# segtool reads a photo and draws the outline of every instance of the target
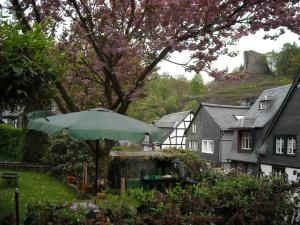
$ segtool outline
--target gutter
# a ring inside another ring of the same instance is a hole
[[[219,145],[219,163],[222,164],[221,158],[222,160],[222,150],[221,152],[222,148],[222,141],[221,141],[224,134],[224,130],[220,129]]]

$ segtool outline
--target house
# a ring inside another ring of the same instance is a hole
[[[245,114],[249,110],[249,106],[241,106],[221,105],[215,104],[201,103],[196,113],[194,118],[191,123],[186,132],[186,138],[187,142],[186,148],[197,151],[202,159],[214,162],[222,165],[226,167],[230,166],[227,161],[228,156],[231,152],[234,135],[234,131],[229,129],[233,124],[241,120]]]
[[[300,73],[292,86],[288,86],[277,89],[284,91],[280,106],[276,112],[267,130],[263,145],[261,147],[258,152],[260,167],[262,175],[270,175],[272,171],[275,175],[285,173],[290,181],[296,181],[300,174],[300,82]],[[270,102],[267,102],[267,109],[274,107],[274,101]]]
[[[161,141],[157,144],[157,148],[162,149],[173,147],[185,149],[185,131],[194,117],[194,114],[192,110],[188,111],[169,114],[164,116],[157,122],[154,124],[161,130],[162,134],[162,138]]]
[[[280,87],[269,89],[262,92],[262,93],[244,116],[231,127],[234,133],[233,143],[232,146],[232,150],[228,158],[231,163],[232,168],[234,168],[241,172],[244,172],[252,174],[258,174],[258,153],[265,144],[264,141],[266,133],[270,126],[272,119],[281,107],[284,100],[288,93],[290,89],[291,85],[286,85]],[[287,128],[282,126],[282,133],[285,133],[284,129]],[[292,122],[291,118],[288,119]]]
[[[16,128],[22,128],[23,126],[24,107],[19,106],[12,110],[6,110],[0,111],[0,124],[3,123],[4,123]],[[57,114],[61,113],[55,101],[53,100],[51,100],[50,104],[49,109],[52,113]]]
[[[5,111],[0,112],[0,123],[4,123],[16,128],[18,128],[22,127],[22,117],[23,109],[22,107],[18,107],[12,111],[8,110],[3,110]]]

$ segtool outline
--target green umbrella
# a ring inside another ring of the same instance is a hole
[[[159,141],[161,137],[161,133],[159,129],[154,126],[120,114],[113,112],[113,111],[101,108],[97,108],[84,111],[52,116],[48,116],[39,111],[30,113],[27,116],[29,121],[27,127],[34,130],[41,131],[54,136],[60,135],[66,132],[74,140],[101,140],[107,139],[116,141],[123,140],[128,140],[135,143],[142,143],[146,135],[149,135],[150,141],[152,143]],[[96,156],[96,177],[95,186],[97,189],[98,165],[99,142],[97,141]]]

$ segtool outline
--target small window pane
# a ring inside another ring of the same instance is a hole
[[[283,137],[277,137],[276,140],[276,154],[283,154],[284,146],[284,141]]]
[[[260,111],[261,110],[265,110],[267,107],[267,102],[265,101],[260,101],[259,106]]]
[[[205,153],[213,154],[214,152],[214,141],[212,140],[202,140],[202,152]]]
[[[283,175],[284,175],[285,171],[285,168],[283,167],[272,167],[272,171],[275,177],[279,177]]]
[[[250,132],[242,132],[241,137],[241,148],[244,150],[251,150],[251,136]]]
[[[287,154],[294,155],[296,152],[296,139],[293,137],[288,137],[287,140]]]
[[[213,152],[213,142],[211,140],[209,143],[209,151],[212,152]]]
[[[192,124],[192,133],[196,133],[196,124]]]

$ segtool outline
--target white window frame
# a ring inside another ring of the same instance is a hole
[[[296,153],[296,138],[292,136],[288,136],[286,142],[287,140],[287,154],[290,155],[295,155]]]
[[[188,140],[186,140],[186,148],[189,149],[190,147],[190,141]]]
[[[251,133],[249,132],[242,132],[241,135],[241,150],[251,150]]]
[[[284,144],[285,140],[284,137],[275,137],[275,153],[278,154],[284,154],[284,150],[285,142]]]
[[[282,167],[278,167],[274,166],[273,168],[272,166],[272,172],[274,175],[274,176],[278,178],[279,177],[280,177],[285,174],[285,168],[284,167],[280,168]]]
[[[267,106],[267,101],[260,101],[259,104],[259,110],[266,110]]]
[[[198,141],[191,141],[191,145],[192,145],[191,149],[194,151],[197,151],[198,147]]]
[[[213,154],[214,152],[214,141],[212,140],[202,140],[202,147],[201,152],[204,153]]]
[[[195,134],[197,129],[197,127],[195,123],[192,123],[192,133]]]

